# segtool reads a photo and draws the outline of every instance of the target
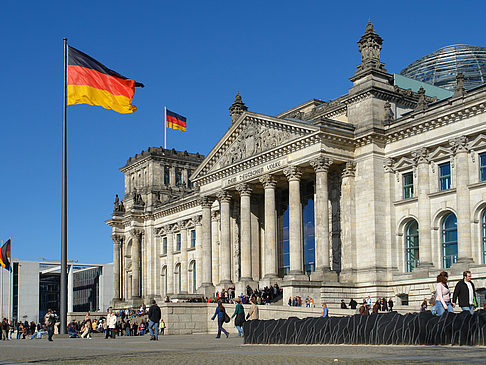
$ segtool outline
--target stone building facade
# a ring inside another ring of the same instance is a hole
[[[238,295],[247,285],[263,287],[278,282],[284,289],[284,297],[310,295],[328,303],[339,303],[341,299],[372,297],[394,297],[399,304],[416,304],[433,293],[436,274],[443,270],[450,271],[452,281],[460,279],[463,269],[471,269],[478,290],[486,287],[486,85],[466,92],[459,74],[454,96],[441,100],[429,97],[422,88],[416,93],[396,85],[380,59],[382,41],[370,22],[358,43],[361,61],[351,79],[352,85],[347,94],[330,101],[313,99],[275,116],[249,112],[238,93],[230,110],[232,125],[207,156],[152,147],[130,159],[121,170],[125,175],[125,195],[121,204],[116,201],[113,216],[107,223],[112,226],[114,249],[114,303],[121,305],[137,304],[148,299],[199,294],[210,297],[218,290],[234,285]]]

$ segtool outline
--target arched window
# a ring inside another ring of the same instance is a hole
[[[162,269],[162,295],[164,298],[167,294],[167,266],[164,266]]]
[[[455,213],[449,213],[442,219],[441,232],[442,246],[443,268],[448,268],[457,261],[458,250],[457,233],[457,219]]]
[[[175,270],[175,286],[177,289],[177,293],[180,293],[181,291],[181,265],[180,263],[176,265]]]
[[[481,228],[482,248],[483,260],[483,264],[486,264],[486,208],[481,215]]]
[[[413,220],[406,224],[405,231],[405,242],[406,254],[405,252],[406,260],[406,272],[412,272],[414,268],[416,268],[419,261],[419,239],[418,224],[416,220]]]

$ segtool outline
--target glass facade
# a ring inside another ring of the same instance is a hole
[[[46,274],[40,274],[39,283],[39,318],[43,318],[49,309],[55,310],[59,314],[60,292],[60,273],[48,273]]]
[[[405,232],[406,254],[406,272],[412,272],[414,268],[418,267],[419,257],[419,238],[418,225],[417,221],[413,220],[406,225]]]
[[[486,181],[486,153],[483,153],[479,155],[480,171],[480,181]]]
[[[405,199],[412,198],[414,193],[413,178],[413,172],[409,172],[402,175],[403,195],[403,199]]]
[[[401,71],[400,75],[450,90],[454,90],[456,85],[456,77],[458,72],[462,72],[465,78],[464,83],[467,90],[477,87],[486,83],[486,48],[466,45],[451,45],[442,48],[430,54],[425,56],[414,62]]]
[[[450,189],[451,185],[451,172],[450,163],[448,162],[439,165],[439,190],[441,191]]]
[[[441,227],[442,245],[443,268],[448,268],[457,261],[458,250],[457,231],[457,219],[454,213],[449,213],[443,218]]]
[[[304,272],[308,275],[315,271],[315,235],[314,212],[314,203],[313,196],[308,196],[303,205],[303,222],[304,244],[304,250],[303,254],[304,258]]]
[[[73,308],[74,312],[83,312],[99,310],[100,309],[99,302],[99,281],[102,271],[101,267],[86,269],[82,267],[74,267],[75,272],[73,274]]]

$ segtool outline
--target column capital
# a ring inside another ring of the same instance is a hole
[[[214,221],[219,221],[220,217],[220,212],[218,211],[212,211],[211,214],[211,220]]]
[[[121,244],[123,240],[123,236],[119,234],[113,234],[111,237],[112,241],[113,239],[113,244],[115,245],[119,245]]]
[[[246,183],[240,183],[240,184],[236,186],[236,190],[238,191],[241,196],[250,196],[252,191],[251,187]]]
[[[267,174],[259,178],[259,180],[263,185],[265,189],[269,188],[270,189],[274,189],[276,185],[276,180],[273,175],[269,174]]]
[[[202,225],[202,215],[196,215],[192,217],[192,220],[195,226],[199,226]]]
[[[383,163],[384,168],[385,172],[390,173],[394,173],[396,172],[395,167],[395,163],[394,159],[390,158],[386,158]]]
[[[351,161],[346,163],[344,170],[342,174],[342,177],[354,177],[355,175],[356,163]]]
[[[211,196],[201,196],[198,200],[198,204],[202,206],[202,208],[211,208],[212,205],[215,199]]]
[[[222,190],[217,193],[217,198],[222,204],[222,202],[229,203],[231,200],[231,194],[226,190]]]
[[[412,158],[414,162],[415,165],[422,164],[427,164],[430,162],[429,153],[428,149],[425,147],[423,147],[418,149],[411,152]]]
[[[466,136],[461,136],[453,138],[452,138],[448,141],[452,151],[454,155],[457,153],[464,152],[468,152],[469,150],[468,145],[467,147],[468,141],[468,140]]]
[[[310,161],[310,165],[314,168],[315,172],[327,172],[330,166],[332,165],[333,161],[332,159],[323,155],[320,155]]]
[[[143,235],[144,235],[144,230],[142,229],[134,228],[129,231],[129,234],[134,238],[138,238]]]
[[[298,166],[289,166],[283,170],[283,172],[289,181],[300,181],[301,175],[302,177],[302,171],[300,167]]]

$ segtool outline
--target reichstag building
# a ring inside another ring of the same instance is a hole
[[[107,222],[112,228],[114,267],[114,306],[124,307],[167,297],[172,299],[214,295],[216,291],[235,285],[237,295],[248,285],[254,288],[279,283],[284,290],[284,298],[311,295],[317,302],[339,303],[341,299],[392,297],[398,305],[418,307],[420,301],[433,295],[435,278],[440,271],[448,270],[453,286],[465,268],[471,270],[477,289],[484,291],[486,284],[486,124],[485,47],[448,47],[445,57],[436,52],[413,63],[400,74],[389,73],[380,58],[382,39],[369,22],[358,44],[361,61],[350,78],[352,85],[348,93],[328,101],[313,99],[274,116],[249,111],[239,94],[229,109],[232,125],[207,156],[155,147],[150,148],[130,158],[122,169],[125,179],[124,198],[116,199],[113,215]]]

